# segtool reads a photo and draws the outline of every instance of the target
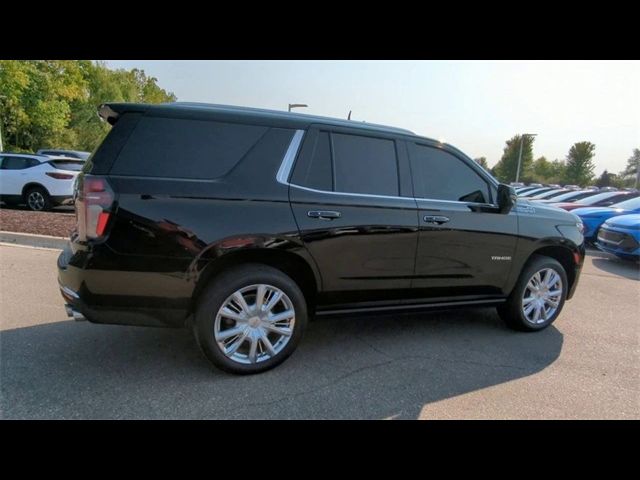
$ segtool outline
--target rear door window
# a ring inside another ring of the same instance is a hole
[[[391,196],[399,196],[398,163],[394,140],[359,135],[325,131],[321,130],[315,135],[310,135],[303,145],[291,178],[293,184],[324,191],[333,191],[337,193],[368,194]]]
[[[317,136],[305,142],[302,149],[290,182],[295,184],[318,190],[329,191],[333,191],[333,183],[332,174],[330,136],[329,132],[325,131],[320,131]]]
[[[399,196],[398,175],[398,167],[394,140],[338,133],[332,133],[335,176],[335,192],[370,194],[393,196]]]

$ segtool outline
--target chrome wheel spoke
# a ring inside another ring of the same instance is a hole
[[[529,305],[534,299],[535,301],[535,297],[531,296],[529,297],[525,297],[523,300],[523,305]]]
[[[240,307],[244,313],[249,313],[250,310],[247,304],[243,294],[239,292],[235,292],[233,295],[233,298]]]
[[[231,346],[225,350],[225,354],[228,356],[232,356],[244,342],[246,339],[248,335],[248,334],[245,330],[242,334],[235,342],[233,342]]]
[[[221,315],[226,318],[228,318],[236,321],[237,322],[246,322],[246,317],[233,311],[229,308],[228,307],[224,307],[221,311]]]
[[[278,322],[279,322],[291,319],[294,315],[294,311],[292,310],[286,310],[286,311],[273,315],[269,316],[267,319],[268,322],[274,324]]]
[[[546,278],[546,284],[549,288],[553,287],[560,278],[558,274],[554,271],[550,269],[547,273]]]
[[[532,277],[531,281],[532,280],[534,284],[536,289],[539,288],[539,287],[541,283],[541,277],[540,272],[536,272],[536,274]]]
[[[540,311],[542,318],[542,320],[545,321],[547,320],[547,312],[544,304],[540,306]]]
[[[273,345],[265,333],[263,335],[260,340],[266,349],[270,357],[271,356],[272,357],[276,355],[276,352]]]
[[[258,343],[258,339],[252,336],[251,341],[251,343],[248,358],[249,356],[249,361],[252,363],[256,363],[256,356]]]
[[[282,299],[282,292],[278,290],[279,291],[274,291],[273,294],[270,299],[268,304],[265,306],[264,311],[269,312],[273,309],[278,302]]]
[[[529,317],[529,314],[532,312],[536,305],[534,304],[536,303],[530,303],[524,310],[525,316]]]
[[[219,341],[223,341],[243,333],[245,329],[244,327],[237,327],[225,330],[221,332],[216,333],[215,338]]]
[[[264,327],[267,330],[283,336],[291,336],[293,331],[289,328],[283,327],[278,327],[272,324],[265,324]]]
[[[255,307],[256,309],[261,310],[264,302],[265,296],[268,293],[267,286],[262,284],[258,286],[256,294]]]
[[[549,305],[553,308],[555,309],[556,308],[559,306],[559,302],[552,299],[547,299],[546,298],[545,303]]]
[[[540,318],[540,314],[541,306],[538,304],[535,305],[534,313],[532,321],[537,323]]]

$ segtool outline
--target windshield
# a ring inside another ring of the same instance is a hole
[[[559,196],[564,193],[566,193],[566,191],[562,190],[552,190],[554,191],[547,192],[542,194],[535,198],[544,199],[550,199]]]
[[[576,202],[577,204],[590,205],[609,198],[620,194],[620,192],[604,192],[599,194],[582,199]]]
[[[611,205],[611,208],[619,208],[627,210],[634,210],[640,208],[640,197],[630,199]]]
[[[597,192],[587,191],[589,192],[581,191],[570,191],[558,196],[554,198],[554,201],[562,202],[563,201],[570,201],[577,200],[591,196],[597,195]]]

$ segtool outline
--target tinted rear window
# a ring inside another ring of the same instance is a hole
[[[155,177],[207,179],[223,176],[237,164],[266,132],[268,127],[197,120],[151,117],[142,117],[114,163],[110,174]]]
[[[48,162],[57,169],[72,171],[81,171],[85,163],[84,161],[77,161],[57,160],[59,161],[54,161]]]

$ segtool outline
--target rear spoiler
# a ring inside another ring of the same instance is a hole
[[[128,112],[135,112],[142,113],[146,111],[149,105],[128,103],[106,103],[98,106],[97,112],[99,117],[113,126],[118,120],[121,114]]]
[[[104,121],[108,122],[110,125],[114,125],[119,117],[119,113],[115,111],[107,104],[103,104],[98,107],[97,113],[99,117]]]

